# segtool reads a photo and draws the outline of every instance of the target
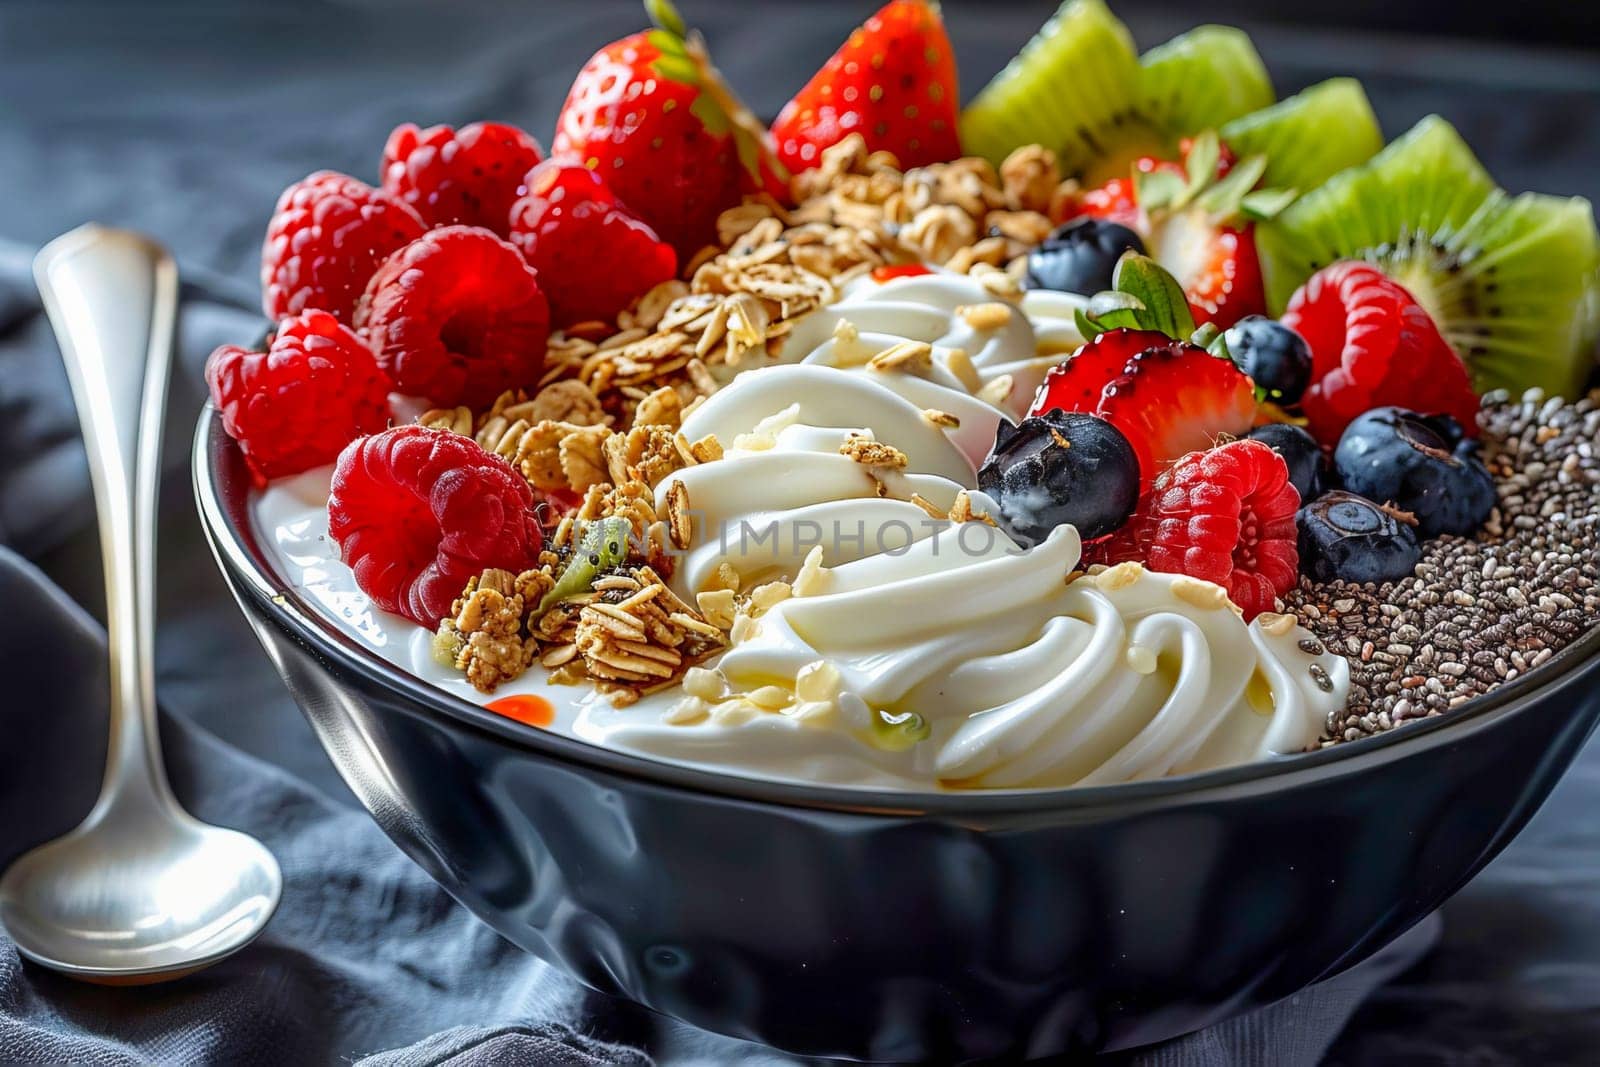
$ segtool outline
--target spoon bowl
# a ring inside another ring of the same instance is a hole
[[[111,984],[149,983],[182,976],[223,958],[251,941],[273,914],[281,893],[281,871],[267,848],[246,834],[205,824],[186,813],[171,791],[160,754],[153,664],[155,519],[163,420],[177,302],[177,272],[171,256],[155,242],[135,233],[86,225],[50,243],[35,258],[35,275],[70,378],[83,432],[96,503],[105,577],[110,683],[106,769],[98,802],[77,829],[20,857],[0,879],[0,919],[25,957],[74,977]]]
[[[252,837],[189,818],[120,811],[107,819],[90,819],[69,834],[34,849],[17,860],[0,881],[0,920],[25,958],[85,980],[110,984],[138,984],[180,977],[231,954],[255,938],[271,915],[281,892],[281,873],[272,855]]]

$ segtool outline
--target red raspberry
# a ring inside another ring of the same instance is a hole
[[[1248,438],[1185,456],[1161,476],[1128,526],[1099,551],[1107,561],[1138,559],[1153,571],[1183,574],[1222,586],[1247,620],[1275,607],[1275,598],[1291,590],[1299,578],[1296,515],[1301,500],[1289,479],[1286,462],[1272,447]]]
[[[390,382],[361,338],[328,313],[314,309],[281,323],[266,353],[228,345],[220,346],[208,357],[205,373],[213,401],[222,416],[225,430],[239,445],[258,485],[277,477],[290,475],[333,461],[352,438],[383,429],[388,423]]]
[[[422,129],[409,122],[394,129],[387,142],[382,161],[382,187],[412,207],[431,227],[459,224],[485,227],[504,237],[507,233],[511,206],[525,191],[524,175],[544,157],[536,140],[517,127],[502,123],[476,122],[456,130],[444,124]]]
[[[463,435],[409,424],[354,441],[338,456],[329,499],[329,530],[359,586],[377,606],[433,629],[447,613],[469,579],[490,567],[519,571],[534,565],[542,546],[542,534],[535,516],[533,495],[526,481],[504,461]]]
[[[552,318],[559,327],[590,320],[612,321],[636,297],[657,284],[676,276],[677,254],[651,228],[620,203],[598,175],[573,157],[548,159],[527,175],[528,194],[512,207],[510,240],[536,270],[551,305]]]
[[[1350,421],[1377,406],[1401,406],[1422,412],[1451,414],[1470,433],[1475,434],[1479,402],[1464,364],[1411,293],[1367,263],[1342,261],[1317,272],[1294,295],[1280,321],[1306,338],[1313,354],[1313,381],[1302,401],[1314,435],[1326,445],[1334,445]]]
[[[261,280],[264,312],[274,321],[312,309],[325,310],[346,323],[370,276],[388,255],[421,235],[426,227],[414,211],[386,193],[340,173],[321,170],[284,190],[270,222],[262,252]]]
[[[505,389],[535,384],[542,368],[549,328],[549,309],[536,273],[512,245],[481,228],[453,226],[430,231],[395,253],[375,272],[356,310],[355,320],[400,392],[442,405],[485,406]]]

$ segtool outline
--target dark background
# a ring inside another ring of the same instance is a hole
[[[40,243],[88,219],[146,230],[175,248],[188,281],[224,303],[256,307],[259,242],[277,192],[312,169],[337,168],[372,182],[386,133],[398,122],[517,121],[546,143],[570,78],[593,50],[643,23],[634,0],[536,2],[104,2],[0,1],[0,269],[20,269]],[[1293,7],[1264,0],[1199,5],[1113,4],[1145,48],[1203,21],[1239,23],[1251,32],[1283,95],[1336,73],[1361,77],[1390,137],[1433,110],[1457,125],[1505,187],[1600,198],[1600,18],[1595,3],[1409,3],[1351,0]],[[1599,771],[1588,759],[1514,848],[1448,908],[1442,949],[1361,1014],[1334,1057],[1343,1062],[1457,1063],[1594,1062],[1600,1044],[1600,938]],[[192,340],[172,396],[173,463],[164,488],[160,662],[163,702],[221,736],[343,796],[344,792],[225,594],[196,533],[181,456],[203,397],[194,350],[241,337],[241,316],[193,313],[184,322]],[[40,514],[27,482],[84,479],[64,378],[0,358],[0,539],[19,547],[83,602],[98,609],[98,564],[88,510],[81,504]],[[770,4],[745,0],[680,0],[686,17],[704,29],[719,65],[756,111],[772,115],[874,5],[872,0]],[[1055,6],[1049,3],[945,2],[967,96],[980,87]],[[0,295],[0,331],[20,311]]]
[[[277,191],[316,166],[340,169],[372,181],[385,134],[395,123],[499,118],[524,124],[545,143],[572,75],[597,46],[641,25],[637,0],[569,0],[562,2],[351,0],[104,2],[13,0],[0,10],[0,237],[35,244],[91,215],[145,228],[173,242],[186,266],[219,272],[248,299],[261,232]],[[1474,144],[1507,187],[1596,196],[1600,189],[1593,149],[1600,136],[1592,102],[1600,88],[1600,15],[1594,2],[1393,2],[1350,0],[1284,5],[1267,0],[1229,0],[1223,4],[1114,5],[1146,47],[1202,21],[1235,20],[1252,32],[1282,94],[1337,72],[1362,77],[1391,137],[1430,110],[1440,110]],[[772,115],[872,5],[872,0],[766,3],[755,0],[682,0],[686,15],[705,30],[720,65],[758,113]],[[1054,5],[951,0],[944,6],[969,96],[1013,52]]]

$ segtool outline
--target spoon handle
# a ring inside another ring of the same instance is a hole
[[[88,224],[58,238],[39,252],[34,263],[35,277],[68,371],[84,439],[97,509],[103,563],[110,660],[110,730],[105,777],[91,823],[111,809],[113,797],[127,789],[146,789],[157,802],[172,799],[159,752],[153,659],[155,524],[163,418],[173,343],[178,287],[176,265],[160,244],[135,233]]]

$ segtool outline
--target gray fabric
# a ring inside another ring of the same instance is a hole
[[[442,1062],[748,1064],[788,1063],[772,1053],[664,1024],[640,1010],[601,999],[508,946],[453,903],[386,841],[340,783],[223,589],[198,533],[184,465],[202,394],[199,364],[212,345],[256,336],[254,260],[273,197],[285,184],[320,166],[372,177],[385,132],[396,122],[505,118],[546,134],[574,69],[595,46],[638,24],[635,0],[574,3],[165,0],[136,4],[15,0],[0,6],[0,546],[0,624],[0,861],[69,827],[90,805],[103,755],[103,634],[75,602],[98,609],[99,565],[70,399],[26,272],[36,245],[87,218],[147,229],[175,247],[188,282],[163,488],[158,660],[168,758],[178,792],[201,816],[262,835],[285,863],[284,906],[257,946],[218,967],[172,986],[114,991],[79,985],[22,964],[0,937],[0,1062],[344,1062],[382,1052],[385,1064]],[[1431,924],[1365,967],[1265,1011],[1117,1062],[1172,1065],[1337,1062],[1592,1062],[1600,1028],[1600,752],[1592,749],[1519,841],[1447,907],[1441,947],[1411,968],[1437,930]],[[1593,54],[1471,46],[1252,25],[1256,40],[1285,92],[1341,71],[1362,75],[1390,134],[1436,109],[1458,124],[1507,186],[1597,196],[1600,170],[1600,60]],[[771,114],[869,0],[763,6],[743,0],[684,0],[728,72],[758,110]],[[968,90],[981,84],[1054,3],[996,5],[946,3]],[[1116,5],[1147,45],[1216,12],[1144,8],[1132,0]]]
[[[168,767],[179,795],[201,818],[255,832],[271,847],[285,870],[285,897],[266,935],[242,954],[193,978],[161,987],[110,989],[78,983],[21,962],[9,940],[0,935],[0,1062],[318,1063],[339,1060],[482,1019],[515,1020],[533,1062],[559,1064],[626,1062],[625,1051],[580,1035],[570,1026],[583,1020],[582,992],[478,923],[396,850],[362,812],[178,719],[167,717],[162,724]],[[10,624],[0,642],[0,674],[13,685],[0,717],[7,743],[0,757],[0,863],[72,826],[89,806],[103,762],[106,676],[103,630],[28,563],[0,546],[0,596]]]

